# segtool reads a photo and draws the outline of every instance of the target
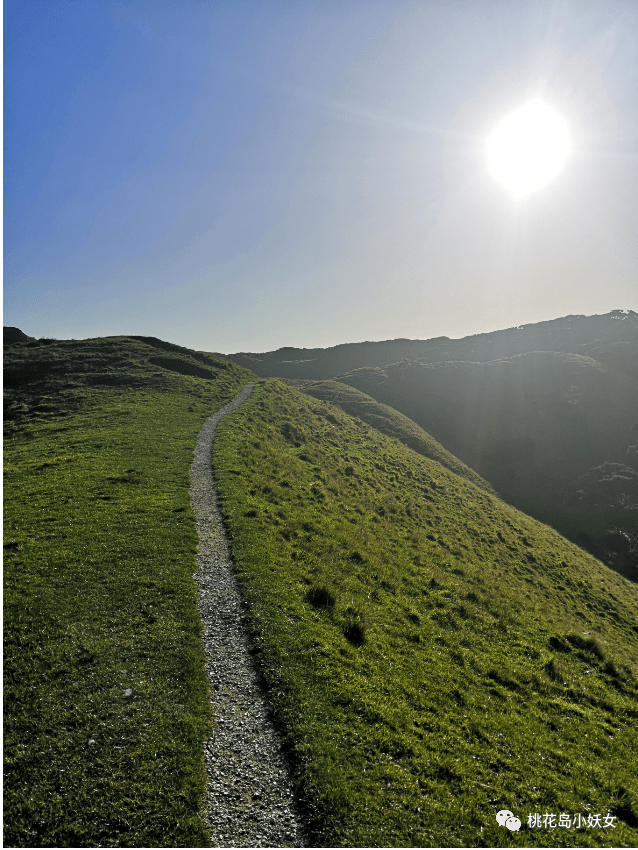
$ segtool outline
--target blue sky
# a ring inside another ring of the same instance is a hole
[[[396,338],[456,337],[567,315],[638,309],[638,4],[631,2],[510,2],[287,0],[41,2],[8,0],[4,5],[4,322],[32,335],[77,339],[126,333],[152,335],[200,350],[235,352]],[[501,117],[538,95],[567,119],[575,149],[558,179],[524,201],[515,201],[489,176],[484,140]]]

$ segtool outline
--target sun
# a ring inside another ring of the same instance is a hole
[[[553,108],[538,98],[534,99],[502,119],[487,140],[487,156],[489,169],[493,177],[516,198],[523,198],[544,187],[559,174],[570,154],[572,145],[567,121]]]

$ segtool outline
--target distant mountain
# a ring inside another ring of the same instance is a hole
[[[534,351],[555,351],[591,356],[607,365],[638,377],[638,312],[617,310],[605,315],[587,316],[569,316],[549,321],[455,339],[440,337],[427,340],[400,339],[377,342],[348,343],[328,348],[309,349],[288,347],[265,353],[240,353],[228,355],[228,359],[264,377],[280,377],[317,380],[330,379],[351,370],[364,367],[383,366],[405,359],[426,363],[449,361],[463,361],[484,362]]]

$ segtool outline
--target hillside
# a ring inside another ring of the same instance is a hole
[[[121,337],[78,341],[32,340],[5,347],[4,524],[4,796],[4,846],[207,846],[208,838],[201,811],[201,798],[207,781],[201,748],[212,727],[194,581],[197,537],[189,497],[189,469],[197,436],[206,418],[235,396],[251,375],[224,360],[161,343]]]
[[[623,810],[625,820],[614,835],[524,830],[520,842],[526,846],[594,846],[611,841],[624,846],[638,839],[636,719],[638,715],[638,593],[635,587],[550,530],[448,470],[329,404],[274,381],[257,388],[248,403],[224,421],[214,456],[237,569],[250,605],[260,655],[319,846],[505,846],[512,839],[497,827],[494,814],[504,807],[520,813],[577,811],[583,808]]]
[[[394,364],[383,368],[354,370],[339,379],[406,414],[495,487],[504,499],[562,531],[630,579],[638,581],[638,476],[633,445],[638,429],[638,382],[590,357],[554,352],[534,352],[482,363],[468,362]],[[610,463],[616,471],[616,482],[604,489],[604,471]]]
[[[334,381],[308,382],[287,380],[287,382],[314,398],[329,401],[349,415],[366,423],[380,432],[396,439],[419,454],[436,461],[448,469],[494,495],[493,488],[475,472],[446,450],[427,433],[410,419],[387,405],[380,404],[371,397],[344,384]]]
[[[499,500],[483,480],[408,418],[342,383],[315,383],[300,390],[273,379],[259,384],[246,404],[222,420],[212,455],[221,503],[252,624],[255,657],[290,759],[313,846],[635,846],[638,842],[638,589],[546,526]],[[5,844],[27,846],[202,846],[208,841],[200,801],[206,779],[202,751],[211,723],[195,586],[195,525],[188,494],[188,472],[197,435],[206,417],[229,401],[253,375],[226,359],[143,336],[80,341],[24,340],[5,346],[5,533],[4,546]],[[526,816],[538,812],[606,815],[614,827],[528,829]],[[520,835],[497,826],[494,813],[508,807],[524,821]]]
[[[504,499],[554,527],[626,577],[638,582],[638,314],[632,311],[615,311],[603,316],[574,316],[459,339],[403,340],[345,345],[327,349],[287,349],[256,355],[233,355],[228,359],[248,366],[259,374],[304,381],[333,379],[351,386],[406,415],[495,488]]]

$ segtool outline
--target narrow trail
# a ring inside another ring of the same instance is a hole
[[[206,800],[207,818],[213,844],[225,847],[304,847],[303,831],[296,813],[291,781],[276,732],[268,715],[268,708],[250,652],[246,606],[238,591],[228,543],[218,506],[211,465],[211,452],[217,426],[222,417],[244,403],[255,386],[251,382],[236,398],[207,420],[199,436],[191,469],[191,499],[196,516],[199,541],[196,579],[199,591],[199,609],[205,628],[203,637],[208,675],[211,687],[215,729],[205,747],[208,781]]]

